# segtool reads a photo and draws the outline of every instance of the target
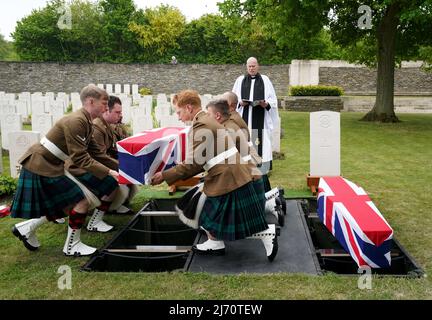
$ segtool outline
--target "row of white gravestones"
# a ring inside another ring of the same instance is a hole
[[[22,155],[34,144],[40,141],[40,133],[32,131],[13,131],[8,134],[9,145],[14,147],[9,149],[10,168],[11,176],[14,178],[18,178],[21,167],[18,162]]]
[[[0,146],[0,174],[3,174],[3,163],[2,158],[3,160],[2,155],[2,149]]]
[[[122,93],[127,95],[134,94],[139,94],[138,85],[122,84],[104,84],[98,84],[97,86],[102,89],[106,90],[109,94],[122,94]],[[132,91],[131,93],[131,89],[132,87]]]

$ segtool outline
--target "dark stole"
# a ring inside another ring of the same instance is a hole
[[[259,105],[254,107],[252,106],[252,129],[252,133],[251,140],[259,155],[262,156],[262,151],[263,139],[262,140],[264,124],[265,111],[270,109],[270,105],[265,109]],[[254,94],[253,96],[255,101],[260,100],[265,100],[265,90],[264,81],[259,73],[253,78],[249,75],[245,75],[241,87],[241,96],[242,100],[249,101],[250,95],[251,84],[253,79],[255,79],[254,90]],[[249,114],[249,108],[251,101],[248,105],[244,106],[243,111],[242,117],[244,121],[248,124]],[[258,137],[260,143],[257,146],[256,141]]]

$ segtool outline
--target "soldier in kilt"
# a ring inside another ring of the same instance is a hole
[[[264,214],[265,199],[262,192],[257,193],[250,170],[246,165],[241,164],[240,155],[235,147],[227,143],[226,129],[201,108],[201,102],[198,92],[191,90],[185,90],[174,96],[173,102],[179,119],[184,122],[192,121],[192,127],[188,134],[188,153],[184,162],[164,172],[155,174],[152,179],[152,184],[156,185],[166,181],[169,185],[180,179],[187,179],[203,171],[208,173],[204,179],[203,193],[207,196],[199,218],[199,224],[206,233],[209,240],[192,248],[197,254],[225,254],[225,240],[230,241],[243,239],[265,231],[269,228],[266,222]],[[273,258],[276,253],[272,250]]]
[[[68,214],[69,218],[68,234],[63,250],[66,256],[91,255],[96,249],[81,243],[80,236],[81,229],[85,221],[90,204],[78,182],[71,176],[66,176],[65,169],[65,161],[70,160],[77,166],[86,170],[83,179],[87,181],[91,188],[101,200],[101,204],[94,212],[106,211],[118,188],[118,173],[97,161],[100,160],[111,161],[98,151],[92,137],[93,129],[92,120],[106,110],[108,99],[106,91],[90,84],[81,91],[81,100],[83,104],[83,108],[59,120],[40,142],[31,146],[19,161],[22,166],[18,183],[18,187],[11,208],[11,217],[29,219],[16,224],[13,228],[13,234],[19,238],[29,250],[36,250],[41,246],[36,236],[36,231],[44,222],[53,221]]]
[[[99,149],[106,153],[110,157],[116,161],[116,165],[112,165],[109,163],[102,163],[114,170],[118,171],[119,167],[117,162],[118,157],[117,142],[125,138],[126,131],[116,129],[122,117],[122,102],[117,96],[109,96],[108,109],[99,117],[93,120],[94,128],[93,138],[98,145]],[[134,184],[126,185],[119,185],[119,189],[116,196],[109,209],[109,213],[130,214],[134,212],[127,206],[137,192],[138,188]]]

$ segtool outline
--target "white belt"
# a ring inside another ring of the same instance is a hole
[[[55,156],[61,160],[66,161],[70,157],[67,155],[59,148],[45,137],[40,141],[41,145],[42,145]]]
[[[211,159],[204,165],[204,169],[207,171],[208,171],[213,167],[218,164],[234,155],[237,153],[237,149],[234,147],[230,149],[221,153],[215,157]]]
[[[252,160],[252,159],[251,155],[247,155],[247,156],[242,157],[243,162],[247,162]]]
[[[69,172],[66,169],[64,172],[66,177],[67,177],[75,183],[82,191],[85,197],[89,204],[89,210],[91,210],[100,206],[101,202],[96,195],[95,195],[83,184],[75,177]]]

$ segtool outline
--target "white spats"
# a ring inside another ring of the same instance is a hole
[[[285,218],[280,199],[280,193],[278,188],[273,188],[272,190],[268,191],[265,195],[266,201],[265,208],[265,212],[274,215],[278,221],[279,226],[284,226],[285,222]]]
[[[41,246],[36,236],[36,230],[43,224],[47,222],[46,216],[41,218],[33,219],[21,222],[15,225],[12,230],[12,233],[22,241],[24,245],[28,250],[33,251],[37,250]]]
[[[87,230],[90,231],[95,231],[99,232],[104,233],[111,231],[113,228],[113,226],[109,225],[102,220],[104,216],[105,212],[98,209],[95,209],[93,214],[87,226]]]
[[[268,229],[267,229],[263,231],[252,235],[252,236],[248,237],[248,239],[258,239],[262,240],[263,243],[266,251],[267,257],[269,261],[273,261],[277,254],[278,250],[278,242],[276,230],[276,226],[274,224],[270,224]]]
[[[65,244],[64,245],[63,251],[66,256],[85,256],[93,254],[96,250],[97,249],[86,245],[82,243],[80,239],[81,229],[73,229],[70,227],[68,227],[68,232]]]

